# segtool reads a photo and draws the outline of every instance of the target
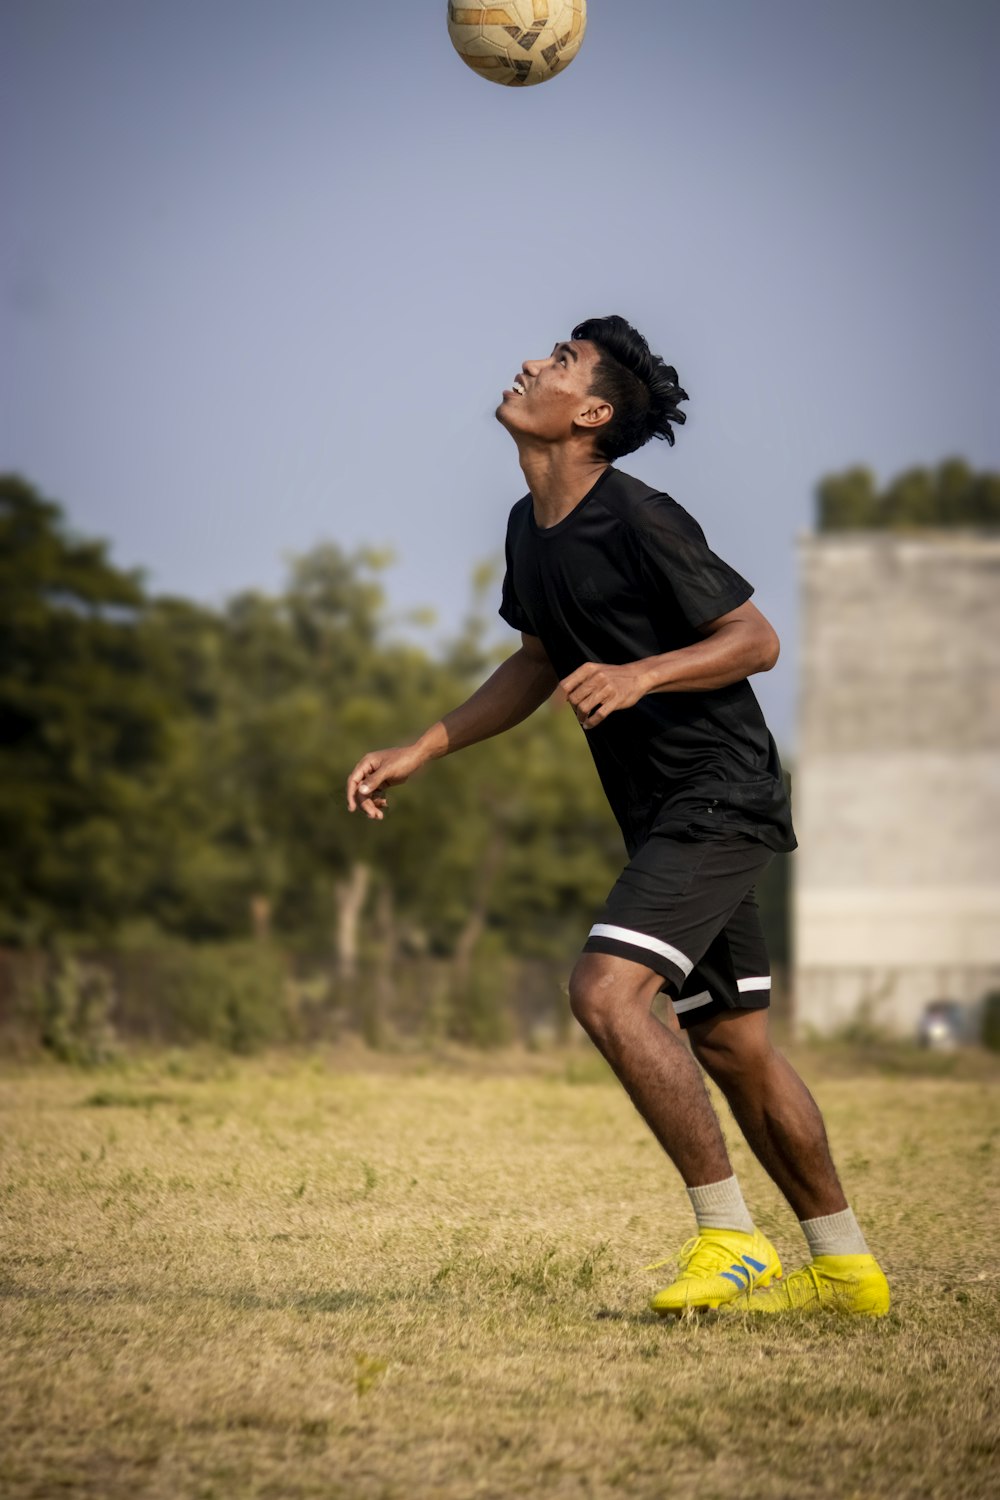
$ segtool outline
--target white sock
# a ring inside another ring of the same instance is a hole
[[[869,1253],[867,1244],[852,1209],[848,1207],[842,1212],[799,1222],[812,1257],[820,1255],[857,1255]]]
[[[754,1231],[754,1224],[745,1204],[737,1178],[733,1175],[727,1179],[706,1185],[686,1188],[694,1212],[699,1230],[714,1228],[750,1233]]]

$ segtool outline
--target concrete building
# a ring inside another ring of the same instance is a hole
[[[973,1027],[984,994],[1000,987],[1000,534],[958,531],[900,533],[861,531],[810,535],[801,542],[802,638],[799,747],[792,788],[800,850],[794,857],[795,1018],[798,1031],[829,1034],[861,1018],[892,1034],[913,1036],[926,1003],[940,998],[961,1002]]]

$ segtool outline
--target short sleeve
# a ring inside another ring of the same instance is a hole
[[[752,596],[753,586],[711,550],[699,525],[683,508],[666,496],[643,505],[641,520],[632,528],[639,551],[639,565],[644,582],[654,595],[668,588],[682,614],[692,628],[698,628],[736,608]]]
[[[509,529],[505,547],[505,573],[503,581],[501,602],[498,612],[502,619],[516,631],[536,635],[536,630],[517,595],[513,580],[510,534]]]
[[[520,603],[514,590],[509,569],[503,581],[501,602],[498,613],[514,630],[528,634],[536,634],[534,627]]]

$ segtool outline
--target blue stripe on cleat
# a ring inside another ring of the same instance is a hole
[[[758,1273],[763,1272],[766,1268],[764,1263],[758,1261],[748,1255],[745,1255],[741,1258]]]

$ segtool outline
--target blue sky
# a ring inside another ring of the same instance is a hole
[[[66,507],[77,530],[110,538],[117,562],[147,567],[154,588],[217,601],[244,587],[279,588],[287,557],[329,537],[347,546],[390,543],[399,560],[386,581],[398,608],[429,602],[449,628],[467,609],[472,566],[500,551],[507,509],[524,489],[513,446],[491,415],[510,374],[588,315],[623,312],[677,368],[692,400],[675,448],[649,447],[620,465],[670,493],[699,517],[716,549],[750,578],[786,644],[781,663],[758,689],[780,741],[794,743],[796,536],[811,525],[813,485],[821,474],[863,461],[882,477],[957,453],[978,467],[1000,467],[998,298],[998,7],[978,1],[706,0],[685,7],[658,0],[591,0],[588,34],[577,60],[554,82],[524,91],[490,86],[462,65],[447,41],[444,0],[344,4],[319,0],[6,0],[0,15],[0,160],[6,209],[0,247],[0,467],[18,469]]]

